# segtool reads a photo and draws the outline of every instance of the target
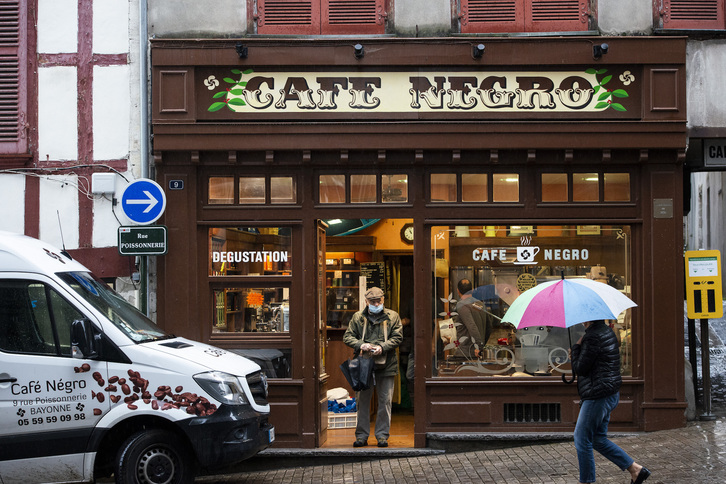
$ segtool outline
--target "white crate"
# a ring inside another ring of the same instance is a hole
[[[355,428],[356,424],[356,412],[346,413],[336,413],[328,412],[328,429]]]

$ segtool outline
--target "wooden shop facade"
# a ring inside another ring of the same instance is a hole
[[[165,330],[248,356],[259,362],[269,376],[271,419],[277,430],[276,446],[313,448],[324,445],[329,436],[328,389],[348,389],[338,365],[352,354],[341,337],[366,288],[376,284],[386,292],[386,306],[398,311],[408,324],[400,360],[411,360],[415,376],[407,381],[403,363],[394,402],[413,416],[410,430],[416,447],[430,446],[433,440],[463,434],[572,432],[578,413],[576,386],[563,384],[561,376],[570,374],[566,348],[582,333],[544,326],[521,330],[500,322],[509,305],[522,291],[555,277],[591,278],[614,286],[638,303],[610,323],[621,342],[623,388],[610,430],[652,431],[685,425],[683,326],[683,162],[686,145],[685,38],[609,37],[607,53],[597,52],[603,38],[450,38],[442,39],[320,39],[152,40],[152,120],[155,179],[166,189],[167,207],[161,223],[168,227],[168,254],[158,257],[158,322]],[[480,329],[479,355],[463,353],[451,332],[461,279],[469,279],[488,323]]]

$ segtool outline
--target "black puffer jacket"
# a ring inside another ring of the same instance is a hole
[[[603,398],[617,393],[621,387],[622,381],[620,370],[620,357],[618,340],[612,329],[603,321],[597,321],[588,327],[580,344],[575,344],[572,348],[572,367],[577,376],[578,392],[582,400]]]

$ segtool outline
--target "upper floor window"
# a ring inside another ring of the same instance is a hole
[[[589,0],[459,0],[459,15],[462,33],[498,33],[584,31],[590,30],[591,5]]]
[[[28,149],[26,126],[27,100],[27,37],[26,0],[5,0],[0,7],[0,90],[3,94],[0,103],[0,154],[26,154]]]
[[[256,22],[258,34],[319,35],[375,34],[385,34],[386,0],[257,0],[254,18]]]
[[[719,29],[724,29],[726,26],[724,22],[724,0],[656,0],[656,5],[660,16],[661,28],[666,29],[696,29],[700,30]]]

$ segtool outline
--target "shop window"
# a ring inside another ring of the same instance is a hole
[[[289,292],[292,278],[291,243],[291,227],[248,227],[244,228],[209,228],[209,272],[214,312],[212,319],[212,333],[287,333],[289,329]],[[278,283],[270,283],[270,277],[275,277]],[[262,278],[266,283],[260,284]]]
[[[272,333],[289,332],[289,289],[282,287],[249,288],[233,287],[226,287],[213,290],[214,306],[215,310],[213,332],[238,333],[250,333],[259,332]]]
[[[0,12],[0,25],[2,32],[0,39],[0,88],[3,94],[3,100],[0,106],[0,152],[9,155],[27,155],[28,151],[27,120],[28,105],[27,50],[27,35],[28,29],[24,27],[27,23],[27,0],[9,0],[4,2]]]
[[[239,204],[263,204],[265,201],[265,181],[264,177],[240,177],[239,182]]]
[[[255,17],[258,34],[316,35],[354,34],[385,34],[386,5],[384,0],[256,0],[256,13]]]
[[[630,226],[598,225],[577,226],[543,225],[534,227],[524,226],[450,226],[432,227],[432,256],[436,261],[436,275],[433,298],[435,304],[434,376],[443,377],[482,376],[559,378],[570,371],[567,349],[585,332],[582,324],[568,329],[544,326],[520,329],[501,321],[510,306],[521,293],[541,283],[562,278],[590,278],[610,285],[631,297],[631,268]],[[615,320],[608,322],[620,341],[621,373],[625,376],[632,375],[631,310],[626,310]]]
[[[573,201],[580,202],[599,201],[599,175],[596,173],[575,173],[573,176]]]
[[[385,175],[382,179],[382,202],[385,203],[408,202],[408,176],[404,174],[399,174],[397,175]]]
[[[724,0],[655,0],[658,17],[657,22],[662,29],[705,30],[724,29]]]
[[[493,174],[493,202],[518,202],[520,198],[519,191],[519,174]]]
[[[368,174],[356,174],[347,176],[343,174],[327,174],[319,176],[318,191],[318,197],[319,203],[379,203],[378,195],[380,192],[380,203],[397,203],[408,202],[408,174],[386,174],[382,175]]]
[[[459,5],[460,9],[461,33],[496,33],[541,32],[584,31],[589,30],[589,22],[592,11],[590,9],[590,0],[460,0]]]
[[[544,173],[541,178],[542,188],[542,202],[564,202],[568,201],[568,181],[567,174],[563,173]]]
[[[450,173],[436,173],[430,175],[430,181],[431,185],[430,189],[431,193],[431,201],[438,202],[457,202],[457,178],[456,174]]]
[[[209,204],[230,204],[234,203],[234,177],[209,177],[209,195],[208,200]]]
[[[237,183],[238,194],[237,199],[239,204],[291,204],[297,202],[296,182],[293,177],[240,176]],[[209,178],[208,189],[208,203],[212,205],[227,204],[235,204],[235,176],[214,176]]]
[[[606,173],[603,175],[604,185],[603,199],[607,202],[626,201],[630,201],[630,175],[627,173]]]
[[[209,228],[209,276],[290,276],[292,264],[291,255],[291,227],[246,227],[244,228]]]
[[[336,174],[334,175],[321,175],[319,178],[319,199],[320,203],[346,203],[345,194],[346,190],[345,181],[345,175],[341,174]]]
[[[376,203],[376,175],[350,175],[351,183],[351,203]]]
[[[466,173],[462,175],[462,202],[488,202],[488,174],[483,174]]]
[[[271,177],[270,182],[271,199],[270,200],[272,204],[278,204],[295,203],[297,199],[296,187],[292,177]]]

